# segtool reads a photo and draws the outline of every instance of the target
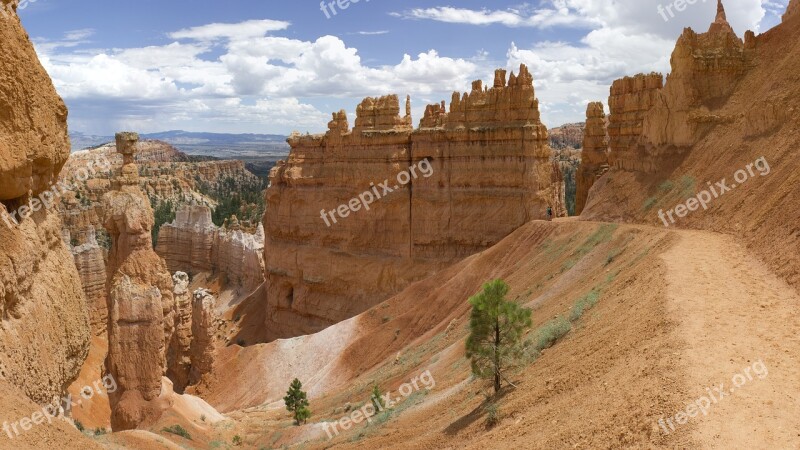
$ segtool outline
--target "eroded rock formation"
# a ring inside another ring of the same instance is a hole
[[[107,301],[106,296],[106,262],[110,239],[103,225],[104,211],[103,196],[112,189],[111,181],[116,174],[122,174],[123,156],[117,152],[114,143],[97,148],[74,153],[65,165],[59,183],[70,188],[63,191],[58,207],[64,224],[62,232],[65,242],[71,248],[89,306],[92,328],[96,335],[104,335],[106,331]],[[137,143],[137,151],[133,156],[139,169],[138,185],[147,196],[151,204],[170,202],[174,205],[189,203],[214,205],[215,201],[205,194],[212,190],[223,190],[226,183],[233,189],[249,183],[258,183],[256,177],[247,171],[241,161],[208,161],[192,162],[190,157],[162,141],[143,141]],[[235,269],[241,272],[236,279],[247,279],[248,285],[260,283],[264,276],[257,271],[249,272],[252,266],[239,266]],[[170,266],[171,272],[190,269]]]
[[[584,135],[585,123],[572,123],[570,124],[565,124],[561,126],[549,129],[548,133],[550,145],[553,150],[560,150],[569,149],[573,150],[582,148]]]
[[[176,392],[181,393],[189,383],[189,372],[191,367],[190,350],[192,338],[192,297],[189,291],[189,276],[183,272],[176,272],[173,276],[174,287],[173,291],[176,308],[175,319],[175,331],[172,337],[172,341],[167,349],[167,375],[173,383]]]
[[[194,292],[192,305],[191,328],[192,333],[191,350],[191,361],[190,384],[195,384],[199,382],[203,375],[212,371],[217,341],[215,335],[216,330],[215,323],[216,319],[215,308],[216,300],[206,289],[200,289]]]
[[[589,191],[596,180],[600,177],[609,169],[608,160],[608,138],[606,128],[606,117],[602,102],[595,102],[588,105],[586,114],[587,118],[583,142],[583,149],[581,157],[581,164],[576,175],[576,214],[580,215],[587,202]]]
[[[782,17],[782,21],[785,22],[790,19],[800,16],[800,0],[791,0],[784,15]]]
[[[644,154],[644,150],[640,143],[643,130],[644,116],[654,105],[663,86],[663,75],[654,73],[647,75],[642,74],[617,80],[612,85],[608,101],[610,113],[608,120],[609,158],[610,164],[616,168],[628,170],[652,170],[656,164]]]
[[[86,302],[72,257],[61,238],[61,221],[53,207],[55,195],[51,189],[69,155],[70,147],[67,131],[67,108],[56,92],[17,16],[12,13],[0,18],[0,156],[0,321],[0,376],[17,387],[35,403],[46,404],[62,393],[76,377],[88,352],[90,332]],[[0,0],[3,12],[15,2]]]
[[[170,271],[183,271],[193,275],[204,271],[223,276],[228,284],[240,285],[246,291],[253,291],[263,282],[264,264],[263,260],[264,242],[263,226],[259,225],[255,234],[247,233],[232,223],[226,228],[215,227],[211,219],[211,211],[207,206],[185,205],[178,209],[175,221],[162,227],[156,252],[165,259]]]
[[[265,259],[268,282],[266,340],[310,333],[361,312],[410,283],[475,252],[486,249],[529,220],[544,217],[548,205],[552,205],[558,215],[563,214],[563,192],[550,160],[546,128],[541,123],[531,75],[523,65],[518,75],[498,71],[491,90],[476,80],[470,93],[453,93],[449,113],[443,104],[429,106],[418,130],[412,130],[409,105],[401,118],[398,96],[366,99],[358,108],[355,128],[350,132],[345,113],[335,113],[326,135],[290,136],[291,155],[272,171],[264,224],[266,234]],[[369,209],[349,214],[335,222],[321,217],[385,181],[391,193],[371,204]],[[398,174],[414,166],[418,176],[405,185],[397,182]],[[421,174],[420,166],[431,168],[429,173]]]
[[[746,45],[735,33],[726,20],[724,8],[719,1],[717,16],[707,33],[699,34],[687,28],[677,42],[671,58],[672,71],[663,90],[659,91],[651,109],[643,119],[643,141],[652,157],[670,156],[665,150],[665,146],[673,146],[679,149],[691,146],[716,124],[730,122],[735,118],[709,112],[724,103],[736,87],[738,81],[749,66],[750,52],[746,49]],[[750,32],[746,38],[751,44],[755,36]]]
[[[133,133],[119,133],[117,137],[117,146],[124,159],[120,177],[112,181],[117,189],[104,196],[105,226],[113,242],[108,261],[108,335],[109,349],[106,361],[107,370],[116,378],[119,387],[110,397],[112,412],[111,423],[114,430],[133,429],[156,418],[164,408],[157,400],[161,390],[161,381],[166,369],[167,346],[173,338],[175,308],[172,279],[163,260],[156,255],[152,248],[153,211],[147,198],[139,188],[138,169],[133,157],[138,136]]]

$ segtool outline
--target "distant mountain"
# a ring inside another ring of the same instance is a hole
[[[181,143],[192,144],[219,144],[236,145],[266,143],[277,143],[284,144],[288,136],[278,135],[246,134],[227,134],[219,133],[189,132],[178,130],[169,131],[142,135],[146,139],[152,139],[161,140],[174,145]]]
[[[145,134],[141,134],[142,139],[161,140],[180,148],[181,145],[192,147],[233,147],[238,148],[255,146],[265,144],[269,146],[288,147],[285,142],[288,136],[263,134],[230,134],[220,133],[190,132],[179,130]],[[73,150],[79,150],[114,141],[114,136],[93,135],[76,132],[70,133]],[[188,149],[182,148],[185,152]]]

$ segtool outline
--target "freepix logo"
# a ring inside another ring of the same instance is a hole
[[[321,11],[325,14],[327,19],[330,19],[338,14],[337,9],[343,11],[349,8],[352,4],[356,4],[362,1],[367,2],[371,0],[343,0],[329,1],[323,0],[320,4]]]

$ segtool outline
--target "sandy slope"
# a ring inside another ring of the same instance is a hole
[[[798,448],[800,407],[797,392],[800,321],[795,313],[799,299],[797,292],[730,236],[698,231],[666,230],[656,227],[559,221],[528,223],[500,244],[411,287],[369,312],[315,335],[282,342],[232,350],[218,380],[231,379],[216,400],[230,408],[232,397],[265,403],[261,406],[231,412],[236,431],[254,448],[302,444],[309,448],[549,448]],[[566,315],[576,299],[596,287],[603,291],[598,304],[573,325],[572,332],[512,379],[519,388],[506,390],[500,402],[501,421],[496,427],[486,428],[481,383],[471,379],[463,348],[468,311],[465,299],[485,281],[498,276],[510,282],[513,297],[534,308],[534,328],[558,315]],[[423,370],[432,370],[437,387],[398,406],[392,416],[381,423],[361,424],[328,441],[321,423],[345,417],[344,406],[363,404],[373,383],[390,392]],[[732,377],[747,370],[753,379],[709,408],[708,415],[695,417],[666,434],[657,420],[672,417],[722,382],[730,389]],[[314,418],[307,426],[293,427],[278,400],[292,375],[310,382]],[[751,368],[759,360],[769,372],[762,380]],[[400,339],[394,338],[397,328],[405,331]],[[312,353],[319,361],[302,360]]]

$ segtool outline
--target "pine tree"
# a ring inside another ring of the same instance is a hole
[[[531,326],[531,310],[520,306],[514,302],[506,300],[505,296],[510,288],[503,280],[494,280],[484,285],[482,291],[469,299],[472,309],[470,324],[471,333],[466,342],[467,357],[471,359],[472,373],[479,378],[493,379],[495,395],[500,389],[504,371],[516,366],[522,355],[521,337],[525,329]]]
[[[300,425],[301,422],[305,422],[312,414],[308,408],[309,404],[306,393],[302,389],[302,384],[298,379],[294,379],[284,399],[287,410],[293,413],[294,420],[296,425]]]

